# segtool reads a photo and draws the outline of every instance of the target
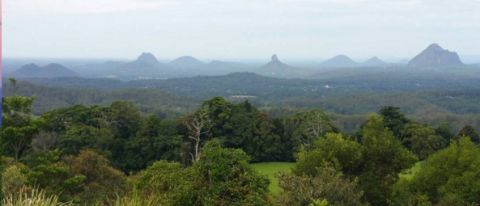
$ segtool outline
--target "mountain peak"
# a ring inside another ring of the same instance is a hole
[[[438,44],[435,43],[430,45],[424,50],[416,56],[409,62],[409,66],[418,67],[434,67],[455,66],[460,66],[465,65],[461,61],[457,53],[444,49]]]
[[[145,53],[143,53],[138,57],[136,61],[139,62],[145,63],[148,64],[155,64],[159,63],[156,57],[151,53],[143,52]]]
[[[40,69],[41,67],[34,63],[29,63],[31,64],[27,64],[21,67],[22,68],[29,68],[32,69],[30,68],[36,69]]]
[[[335,66],[335,67],[339,66],[343,67],[344,66],[352,66],[356,65],[356,61],[355,63],[351,58],[347,56],[342,54],[343,55],[338,55],[330,59],[326,60],[323,64],[323,65],[330,66]]]
[[[275,54],[273,54],[271,58],[271,62],[280,62],[277,55]]]
[[[271,56],[271,60],[268,64],[268,65],[281,66],[286,66],[286,64],[285,64],[279,60],[278,56],[275,54]]]
[[[43,67],[41,67],[35,64],[28,64],[23,66],[12,73],[12,76],[19,78],[46,78],[67,77],[72,77],[77,76],[75,72],[72,71],[64,66],[60,64],[55,63],[51,63]]]
[[[202,62],[195,58],[191,56],[183,56],[179,57],[175,59],[172,61],[171,62],[171,63],[178,62],[191,62],[202,63]]]
[[[60,64],[56,63],[51,63],[43,67],[46,68],[66,68],[66,67]]]
[[[191,56],[182,56],[170,62],[171,65],[178,67],[188,67],[186,68],[192,67],[196,67],[203,66],[205,63]]]
[[[182,56],[172,61],[178,60],[183,61],[200,61],[194,57],[190,56]]]
[[[381,65],[385,64],[385,62],[379,58],[375,56],[376,57],[373,57],[369,59],[364,62],[365,65],[374,66]]]
[[[347,59],[351,60],[351,58],[345,55],[342,54],[338,55],[332,58],[343,59]]]
[[[293,67],[282,62],[281,62],[276,54],[275,54],[271,56],[271,61],[261,67],[258,73],[262,75],[280,77],[291,77],[297,74],[297,68]]]
[[[439,51],[444,50],[440,45],[436,43],[433,43],[429,45],[426,50],[430,50]]]
[[[338,55],[334,57],[331,59],[329,60],[339,61],[347,63],[347,62],[350,63],[354,63],[354,61],[349,57],[345,55],[341,54],[342,55]]]

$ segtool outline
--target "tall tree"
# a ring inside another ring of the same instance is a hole
[[[410,123],[405,125],[402,132],[402,136],[403,144],[415,154],[416,154],[419,159],[422,160],[426,159],[429,155],[442,148],[444,148],[446,142],[444,140],[441,136],[437,135],[434,129],[428,125],[424,125],[416,123]]]
[[[128,102],[121,101],[117,101],[112,103],[108,108],[109,112],[109,120],[110,124],[117,136],[125,139],[134,136],[138,130],[141,120],[140,112],[138,110],[132,103]]]
[[[328,133],[325,137],[316,141],[313,150],[301,151],[298,155],[297,163],[294,168],[294,173],[298,175],[306,175],[313,176],[318,173],[318,168],[323,167],[326,165],[332,166],[346,175],[351,176],[358,174],[360,167],[363,163],[363,157],[361,145],[355,141],[347,139],[340,134],[332,133]]]
[[[202,107],[193,114],[192,114],[188,116],[183,120],[183,124],[187,127],[189,133],[188,136],[190,139],[194,141],[194,153],[192,156],[192,160],[197,162],[200,158],[200,148],[202,141],[202,136],[203,136],[210,132],[209,130],[211,126],[211,120],[209,116],[209,112],[207,107]]]
[[[393,133],[398,139],[401,135],[401,131],[406,124],[410,122],[410,120],[406,118],[404,114],[402,113],[401,112],[399,107],[398,107],[387,106],[380,109],[379,113],[383,118],[384,124],[389,130],[393,132]]]
[[[411,167],[417,160],[414,154],[405,148],[398,139],[394,137],[393,133],[387,128],[384,125],[382,117],[377,115],[371,115],[366,124],[362,129],[363,145],[363,155],[365,159],[362,172],[359,178],[361,186],[365,193],[365,196],[372,205],[387,205],[390,192],[392,186],[396,181],[398,177],[398,173],[403,170]]]
[[[311,111],[299,113],[293,116],[284,119],[284,129],[287,135],[291,136],[294,146],[297,151],[303,146],[304,147],[310,148],[317,139],[329,132],[334,132],[338,130],[333,126],[328,117],[323,111],[319,110],[313,110]]]
[[[447,123],[443,123],[436,128],[435,129],[436,134],[442,137],[444,142],[444,145],[448,146],[449,142],[450,144],[451,139],[453,139],[455,135],[453,134],[451,126]]]
[[[72,173],[82,175],[84,176],[84,180],[79,191],[74,197],[77,202],[86,203],[90,205],[104,201],[110,198],[114,198],[115,196],[124,194],[128,187],[125,174],[124,173],[112,167],[107,159],[92,150],[82,150],[77,156],[71,157],[66,159],[66,162],[69,166]]]
[[[418,199],[422,199],[432,205],[478,205],[480,202],[480,148],[476,145],[467,137],[462,137],[457,141],[452,142],[448,147],[433,154],[418,167],[418,171],[414,173],[409,177],[400,179],[397,183],[393,194],[393,198],[395,205],[406,205],[410,202],[418,202]]]
[[[193,203],[189,205],[259,205],[267,205],[267,195],[269,182],[267,178],[258,174],[249,163],[249,158],[244,152],[239,149],[234,149],[222,148],[220,143],[216,141],[210,141],[203,147],[201,159],[193,164],[192,169],[192,183],[191,194]]]
[[[477,132],[475,128],[469,125],[467,125],[461,129],[457,135],[457,138],[460,138],[461,136],[465,136],[470,138],[474,143],[479,144],[480,142],[480,136],[478,132]]]
[[[16,162],[30,146],[33,136],[38,130],[39,121],[34,120],[31,113],[32,106],[34,99],[33,97],[26,97],[13,95],[15,96],[3,97],[2,100],[2,126],[0,136],[0,145],[7,155],[11,155],[15,158]],[[11,78],[11,82],[15,88],[16,86],[16,81]]]

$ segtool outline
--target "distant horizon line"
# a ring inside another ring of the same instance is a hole
[[[344,54],[340,54],[332,56],[327,58],[323,57],[317,58],[309,58],[285,57],[280,54],[276,54],[281,61],[288,61],[312,63],[325,61],[340,55],[344,55],[348,57],[357,62],[365,61],[370,59],[376,57],[382,60],[391,62],[392,63],[396,63],[410,60],[414,57],[383,57],[379,56],[361,57],[354,57]],[[70,60],[74,61],[77,60],[106,61],[131,61],[137,59],[141,54],[129,58],[113,57],[7,57],[3,56],[2,59],[5,60]],[[199,60],[204,62],[217,61],[230,61],[255,62],[262,62],[269,61],[272,54],[264,58],[206,58],[189,55],[182,55],[170,58],[166,57],[160,57],[160,58],[150,51],[146,53],[151,53],[160,61],[171,61],[177,59],[181,57],[192,57]],[[468,54],[464,55],[458,54],[460,58],[464,61],[469,62],[471,58],[479,59],[476,61],[480,61],[480,55],[472,54]]]

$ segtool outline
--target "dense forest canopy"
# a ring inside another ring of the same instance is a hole
[[[230,101],[221,97],[214,97],[197,104],[184,103],[186,109],[172,116],[159,112],[141,111],[142,102],[108,101],[109,93],[98,93],[97,100],[47,111],[34,115],[32,109],[37,97],[22,96],[22,87],[29,84],[10,80],[10,95],[3,98],[3,125],[0,132],[2,196],[5,202],[14,201],[21,195],[32,196],[75,205],[280,205],[467,205],[480,203],[479,183],[480,159],[478,126],[464,124],[457,133],[447,121],[433,125],[417,121],[404,114],[400,108],[389,106],[377,108],[378,112],[365,118],[358,118],[359,124],[352,132],[345,132],[337,123],[342,116],[328,113],[318,108],[293,110],[281,115],[272,115],[273,111],[262,110],[248,101]],[[277,174],[281,190],[279,194],[269,193],[270,180],[249,165],[256,162],[296,162],[291,171]],[[158,103],[159,111],[170,110],[178,99],[161,92],[168,98]],[[149,102],[157,100],[152,97],[141,101]],[[84,94],[86,90],[72,95]]]
[[[400,107],[403,113],[419,122],[438,126],[446,121],[458,132],[465,124],[480,127],[480,76],[472,75],[478,68],[460,68],[431,71],[427,70],[413,71],[410,67],[389,71],[367,68],[356,68],[354,69],[337,69],[335,73],[324,72],[322,78],[308,79],[281,79],[262,76],[252,73],[237,73],[219,76],[201,76],[185,78],[122,81],[110,79],[61,78],[18,79],[16,94],[36,97],[33,107],[34,114],[38,115],[51,110],[80,104],[89,105],[107,105],[117,100],[129,101],[135,103],[142,113],[156,113],[164,117],[175,118],[192,111],[203,102],[219,95],[231,102],[239,103],[247,100],[261,111],[267,111],[271,116],[280,117],[292,114],[299,110],[322,109],[329,114],[338,127],[349,133],[353,133],[370,114],[385,106]],[[4,80],[4,93],[8,96],[13,94],[14,89]]]

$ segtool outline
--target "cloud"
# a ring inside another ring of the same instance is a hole
[[[163,7],[177,4],[179,2],[175,0],[13,0],[5,2],[5,9],[6,13],[23,14],[84,14],[107,13],[129,11],[135,11],[154,10]]]

